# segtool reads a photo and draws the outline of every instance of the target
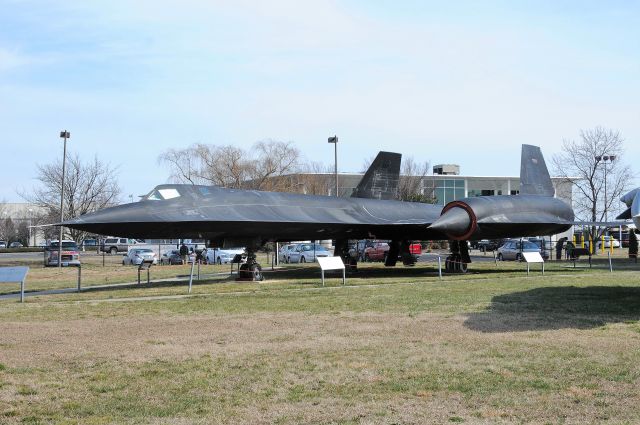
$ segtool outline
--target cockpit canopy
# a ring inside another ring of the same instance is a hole
[[[180,192],[177,188],[173,187],[167,187],[159,186],[154,189],[142,199],[147,200],[167,200],[180,197],[181,196]]]

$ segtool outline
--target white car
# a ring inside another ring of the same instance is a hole
[[[621,246],[620,245],[619,241],[611,236],[604,236],[604,247],[606,248],[610,248],[612,243],[614,248],[618,248]],[[603,242],[600,238],[596,244],[596,249],[601,249]]]
[[[285,244],[280,247],[278,254],[278,258],[279,262],[284,263],[289,263],[290,261],[290,256],[291,252],[293,252],[297,245],[298,244]]]
[[[157,264],[158,262],[156,253],[152,250],[147,248],[132,248],[127,254],[123,256],[122,265],[140,265],[144,261],[152,261],[152,264]]]
[[[328,257],[332,254],[324,247],[318,244],[306,243],[301,243],[296,245],[294,249],[290,253],[288,257],[288,262],[292,263],[296,263],[315,262],[318,257]]]
[[[245,252],[245,248],[241,247],[236,248],[229,248],[225,249],[213,248],[207,248],[206,251],[205,257],[207,264],[224,264],[232,262],[236,255],[243,255]]]

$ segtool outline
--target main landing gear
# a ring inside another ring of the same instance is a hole
[[[260,265],[256,259],[255,249],[247,248],[247,259],[246,263],[240,265],[237,281],[263,281],[264,277],[262,273],[262,269]]]
[[[466,273],[468,270],[468,263],[472,263],[469,255],[467,241],[459,241],[453,240],[449,242],[451,254],[445,258],[445,271],[453,273]]]

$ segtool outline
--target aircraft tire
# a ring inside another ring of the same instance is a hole
[[[254,264],[250,266],[250,270],[253,272],[255,280],[258,281],[263,281],[264,279],[264,277],[262,273],[261,266],[258,264]]]
[[[467,273],[468,269],[468,265],[465,263],[460,263],[459,266],[459,272],[463,273]]]

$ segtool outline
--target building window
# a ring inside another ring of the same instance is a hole
[[[435,186],[434,191],[435,200],[437,204],[444,205],[455,200],[465,198],[465,188],[464,190],[465,183],[463,179],[437,179],[433,181]]]

